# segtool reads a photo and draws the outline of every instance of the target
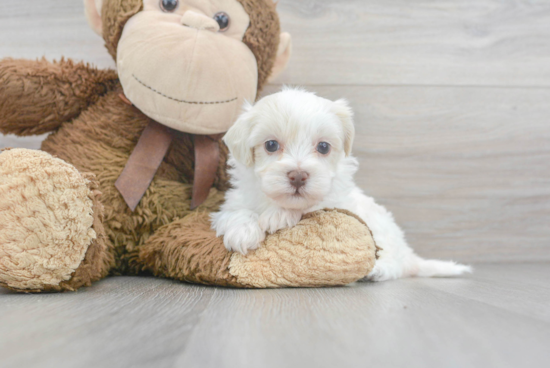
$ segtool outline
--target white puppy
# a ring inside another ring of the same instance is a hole
[[[358,161],[350,155],[354,136],[353,114],[345,99],[333,102],[302,90],[285,88],[282,92],[271,95],[261,100],[254,106],[248,105],[234,126],[229,130],[224,139],[231,152],[229,161],[232,187],[227,193],[226,201],[219,212],[212,215],[212,226],[219,236],[224,236],[224,243],[227,249],[245,254],[250,250],[258,248],[267,235],[282,229],[295,226],[305,213],[327,208],[347,209],[361,217],[370,227],[377,245],[381,248],[378,261],[368,280],[379,281],[415,276],[427,277],[457,275],[470,271],[470,267],[450,262],[423,259],[416,255],[408,245],[402,231],[395,222],[391,213],[367,196],[354,184],[353,177],[358,168]]]

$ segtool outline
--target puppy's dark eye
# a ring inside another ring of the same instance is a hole
[[[220,28],[220,32],[224,32],[228,30],[230,25],[230,19],[229,15],[224,12],[217,12],[219,13],[215,14],[213,19],[218,23]]]
[[[280,148],[280,146],[278,142],[274,140],[270,140],[265,143],[265,150],[271,153],[277,152]]]
[[[173,12],[177,9],[179,4],[179,0],[160,0],[160,6],[163,11],[168,12]]]
[[[329,153],[331,149],[331,147],[329,143],[325,142],[320,142],[317,146],[317,151],[322,154],[325,155]]]

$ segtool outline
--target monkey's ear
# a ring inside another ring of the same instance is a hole
[[[344,151],[346,156],[349,156],[351,153],[354,139],[355,135],[355,129],[353,119],[353,111],[346,99],[341,99],[334,102],[332,108],[333,113],[335,113],[340,120],[342,124],[344,135]]]
[[[276,78],[285,70],[289,62],[292,52],[292,39],[290,34],[286,32],[282,32],[280,36],[280,41],[278,49],[277,55],[271,75],[268,80],[268,83],[272,82]]]
[[[101,36],[103,32],[102,27],[101,11],[103,2],[103,0],[84,0],[85,9],[86,17],[90,26],[94,32]]]
[[[254,125],[254,117],[250,110],[253,108],[247,101],[244,108],[245,111],[238,119],[234,125],[230,128],[224,137],[223,140],[228,147],[231,153],[236,160],[242,164],[248,167],[252,166],[254,162],[254,147],[249,145],[249,141]]]

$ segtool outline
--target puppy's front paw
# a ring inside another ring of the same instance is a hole
[[[265,238],[265,233],[257,223],[247,222],[228,229],[224,236],[224,246],[230,251],[236,251],[244,255],[250,250],[257,249],[261,244]]]
[[[261,229],[270,234],[274,233],[281,229],[288,228],[292,228],[298,224],[302,217],[302,213],[299,211],[287,210],[279,208],[269,208],[260,215],[259,220],[259,225]]]

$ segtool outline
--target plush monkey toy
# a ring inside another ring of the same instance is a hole
[[[347,284],[367,275],[374,265],[376,248],[368,227],[352,214],[336,210],[321,211],[307,215],[297,227],[269,236],[262,248],[245,256],[228,252],[210,228],[209,212],[218,209],[227,188],[226,165],[227,150],[219,139],[236,119],[244,100],[253,101],[264,84],[284,69],[290,56],[290,35],[281,32],[273,0],[85,0],[88,19],[94,30],[103,36],[108,50],[117,62],[117,71],[95,69],[85,64],[64,60],[56,62],[5,59],[0,62],[0,133],[23,136],[51,133],[43,143],[41,151],[18,149],[6,150],[0,154],[0,285],[17,291],[30,292],[74,290],[112,274],[152,274],[190,282],[239,287],[322,286]]]

